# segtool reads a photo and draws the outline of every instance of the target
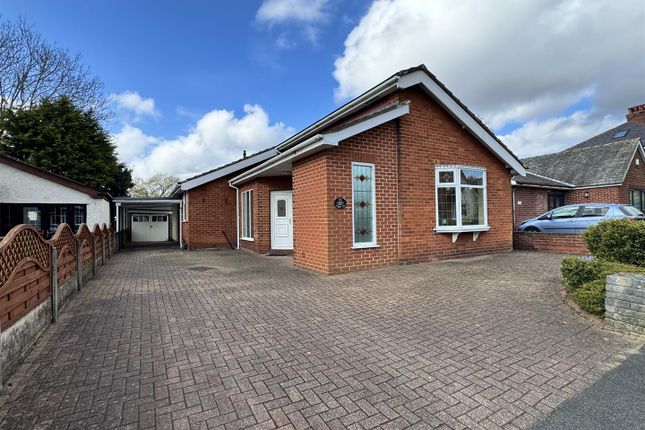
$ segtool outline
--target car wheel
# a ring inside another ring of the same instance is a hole
[[[540,230],[536,227],[531,226],[529,227],[528,227],[523,231],[528,232],[540,232]]]

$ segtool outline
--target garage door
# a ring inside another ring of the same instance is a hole
[[[168,241],[168,215],[140,215],[132,215],[131,223],[132,229],[132,242],[157,242]]]

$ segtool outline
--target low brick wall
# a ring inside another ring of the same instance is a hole
[[[524,251],[536,251],[557,253],[581,255],[588,255],[589,251],[586,243],[580,235],[574,234],[560,234],[550,233],[528,232],[514,232],[513,237],[513,249]]]
[[[624,273],[607,276],[605,304],[605,327],[609,329],[626,333],[645,335],[645,275],[641,275]]]

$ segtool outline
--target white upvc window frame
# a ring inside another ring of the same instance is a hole
[[[352,249],[376,248],[379,247],[377,239],[376,201],[376,168],[374,163],[356,162],[352,162],[351,165],[352,200]],[[370,242],[355,242],[355,236],[354,231],[355,227],[354,216],[354,181],[353,174],[354,166],[370,167],[372,170],[372,222],[373,240]]]
[[[253,199],[253,189],[242,191],[241,196],[241,215],[242,219],[241,226],[241,239],[247,241],[254,241],[254,233],[253,229],[254,225],[253,212],[253,208],[254,204]],[[248,218],[246,213],[248,210]]]
[[[188,222],[189,213],[188,212],[189,208],[188,207],[189,200],[188,193],[189,192],[185,191],[182,196],[182,215],[181,213],[182,218],[182,222]]]
[[[490,227],[488,223],[487,174],[487,169],[482,167],[461,165],[439,165],[435,167],[435,226],[434,230],[438,233],[452,233],[452,243],[456,242],[457,238],[460,233],[469,232],[473,232],[473,241],[476,241],[480,232],[489,231]],[[461,190],[462,186],[461,181],[461,170],[476,170],[482,172],[482,185],[464,185],[468,187],[483,189],[483,207],[484,223],[477,225],[462,225],[462,209],[461,205],[462,199]],[[455,195],[456,225],[452,226],[443,226],[439,225],[439,199],[438,192],[439,188],[455,188]],[[449,171],[453,173],[453,182],[447,183],[440,182],[440,173]]]

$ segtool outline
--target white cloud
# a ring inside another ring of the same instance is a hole
[[[256,14],[256,19],[260,22],[269,24],[273,24],[286,22],[309,23],[313,23],[323,20],[326,16],[325,9],[329,0],[264,0],[261,5]]]
[[[126,91],[119,94],[113,94],[112,98],[116,106],[118,111],[131,113],[134,114],[134,120],[137,121],[144,117],[158,117],[159,113],[155,106],[155,102],[153,98],[143,98],[138,92]]]
[[[640,0],[626,0],[618,2],[598,0],[500,0],[493,3],[476,0],[455,1],[451,0],[376,0],[362,19],[345,40],[344,52],[335,62],[334,76],[338,83],[335,93],[337,99],[341,101],[359,94],[398,70],[423,63],[459,97],[491,126],[498,128],[514,123],[556,116],[583,98],[592,100],[594,109],[591,116],[601,122],[606,115],[622,116],[628,106],[640,103],[645,99],[645,73],[643,25],[645,21],[645,4]]]
[[[516,155],[522,158],[541,154],[557,152],[569,147],[574,143],[579,143],[594,135],[620,124],[625,118],[608,115],[599,117],[588,111],[577,111],[570,115],[542,120],[534,120],[526,122],[520,127],[505,135],[499,137]]]
[[[222,110],[212,110],[199,119],[188,134],[171,139],[166,139],[146,135],[141,129],[126,125],[114,136],[120,156],[134,169],[134,175],[145,178],[157,173],[173,174],[183,178],[208,170],[241,157],[244,150],[249,154],[275,145],[293,133],[293,129],[279,122],[271,124],[267,113],[258,105],[245,105],[243,115],[238,119],[232,111]]]
[[[329,0],[264,0],[260,6],[256,14],[256,22],[270,26],[279,25],[294,24],[300,27],[299,35],[313,45],[317,45],[320,31],[319,26],[329,18],[328,10]],[[282,32],[276,39],[276,47],[287,50],[292,49],[297,46],[298,39],[288,32]]]
[[[148,136],[141,130],[126,123],[119,132],[114,135],[117,151],[120,161],[124,162],[128,164],[133,162],[139,158],[149,147],[159,144],[161,140],[152,136]]]

